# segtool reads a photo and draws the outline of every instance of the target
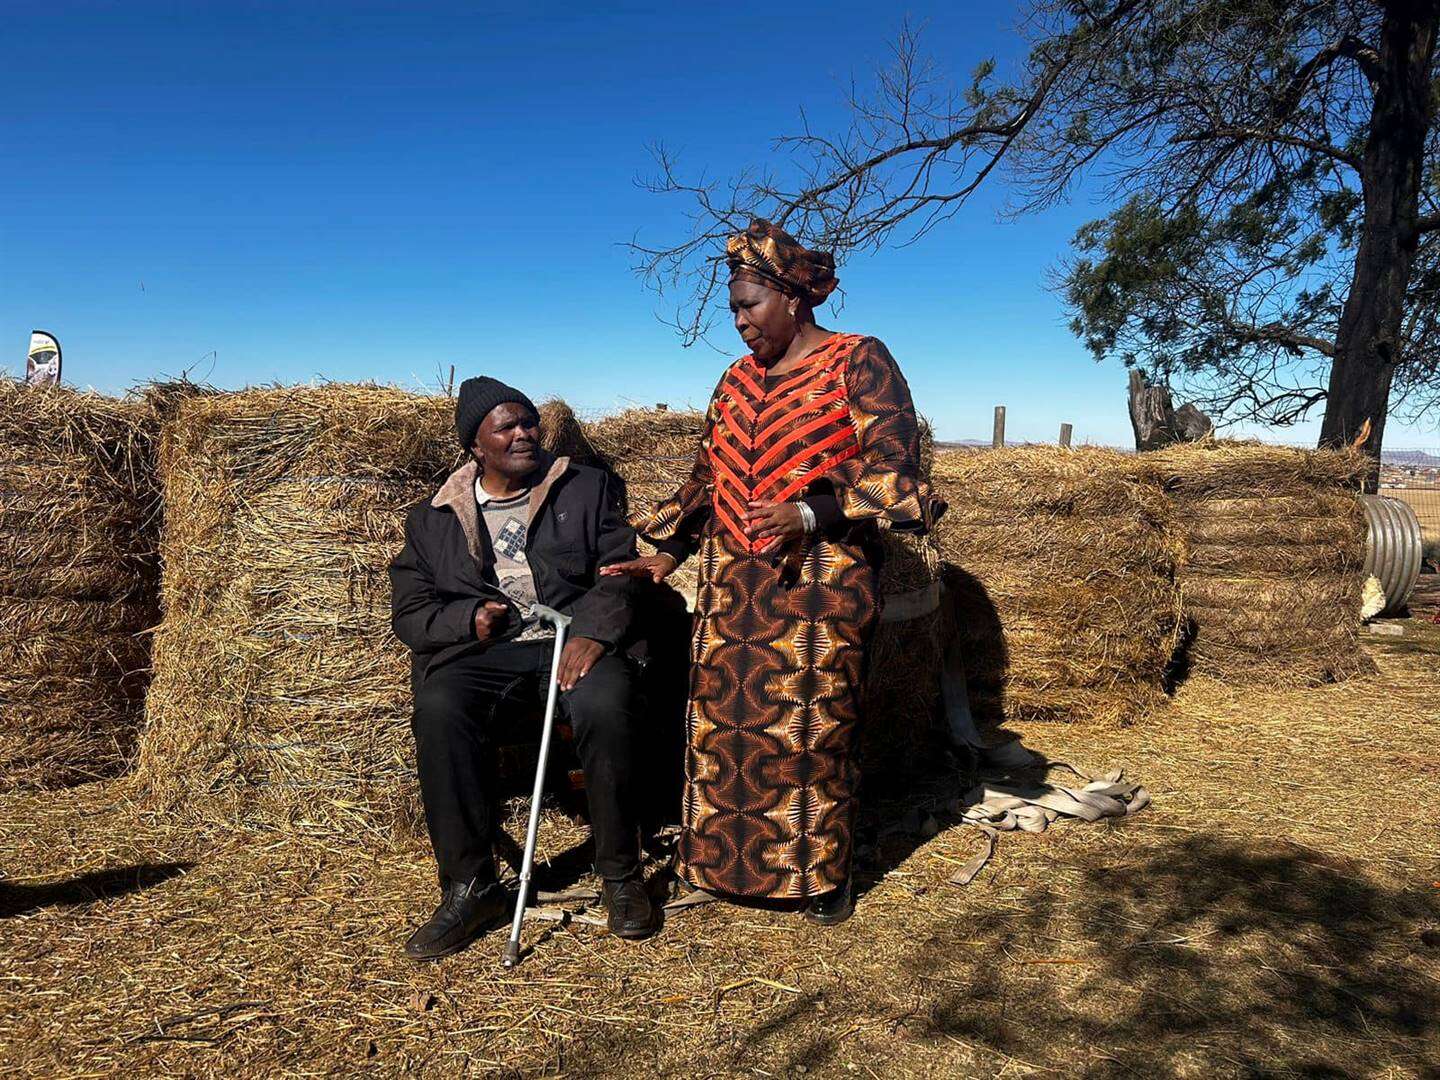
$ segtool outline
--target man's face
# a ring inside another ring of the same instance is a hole
[[[539,416],[521,403],[505,402],[492,409],[479,426],[472,450],[487,474],[503,476],[510,480],[522,480],[534,472],[539,463],[540,443]]]

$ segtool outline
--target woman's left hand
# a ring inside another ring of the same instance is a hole
[[[774,550],[784,542],[804,536],[805,530],[800,511],[796,503],[752,500],[745,515],[745,531],[754,540],[770,538],[770,542],[760,549],[760,553],[767,553]]]

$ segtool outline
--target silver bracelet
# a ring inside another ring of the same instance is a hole
[[[798,507],[804,533],[810,534],[816,531],[818,524],[816,515],[812,507],[804,501],[798,501],[794,504]]]

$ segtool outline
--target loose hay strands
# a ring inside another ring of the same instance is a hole
[[[937,455],[933,476],[937,489],[951,503],[938,531],[946,562],[948,633],[956,636],[976,720],[987,728],[1011,719],[1080,720],[1113,723],[1135,721],[1164,702],[1163,677],[1179,633],[1178,597],[1173,578],[1184,549],[1169,525],[1171,507],[1154,471],[1132,456],[1105,450],[1025,447],[981,453],[947,452]]]
[[[1042,837],[1015,837],[967,890],[945,884],[976,853],[977,831],[953,826],[956,788],[917,786],[898,800],[862,805],[856,857],[858,912],[843,928],[814,928],[792,912],[715,903],[671,915],[655,938],[625,943],[590,925],[526,924],[524,966],[511,972],[498,965],[503,929],[433,966],[406,961],[398,946],[434,905],[434,868],[418,846],[379,853],[323,837],[204,836],[177,820],[142,827],[94,804],[109,786],[0,798],[0,836],[8,877],[0,886],[9,933],[0,936],[0,1038],[14,1076],[136,1075],[256,1078],[284,1075],[430,1074],[730,1076],[776,1074],[936,1077],[1030,1073],[1304,1074],[1320,1063],[1336,1074],[1424,1075],[1440,1053],[1435,1016],[1433,868],[1440,856],[1432,793],[1440,761],[1440,671],[1433,654],[1383,657],[1385,708],[1368,681],[1301,690],[1232,687],[1197,677],[1176,695],[1174,722],[1121,729],[1034,724],[1022,733],[1052,758],[1087,764],[1124,760],[1157,794],[1146,813],[1103,828],[1056,825]],[[580,893],[578,835],[547,814],[540,851],[555,859],[540,887]],[[1335,791],[1385,790],[1380,819],[1375,800],[1335,798]]]
[[[402,544],[405,510],[430,492],[456,458],[450,400],[381,387],[338,385],[264,389],[188,401],[165,430],[160,463],[168,510],[165,537],[165,617],[155,642],[155,674],[136,783],[149,809],[196,808],[201,804],[226,816],[312,828],[379,832],[409,822],[410,760],[408,653],[390,632],[388,564]]]
[[[1190,637],[1182,658],[1185,668],[1228,681],[1307,685],[1342,679],[1374,670],[1357,643],[1365,532],[1364,512],[1357,495],[1369,464],[1357,451],[1303,450],[1245,442],[1209,441],[1177,446],[1143,456],[1159,471],[1176,503],[1176,524],[1187,540],[1189,555],[1180,577]]]
[[[8,380],[0,382],[0,789],[63,786],[118,774],[133,754],[148,673],[148,631],[158,614],[159,498],[154,475],[154,416],[142,401],[115,399],[62,387],[33,388]]]

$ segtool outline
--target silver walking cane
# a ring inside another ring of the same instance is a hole
[[[536,850],[543,784],[546,772],[559,689],[558,674],[571,617],[538,603],[531,606],[529,614],[532,618],[551,624],[556,630],[546,708],[544,717],[524,852],[519,879],[519,887],[510,936],[505,948],[502,965],[511,969],[519,963],[520,939]]]

